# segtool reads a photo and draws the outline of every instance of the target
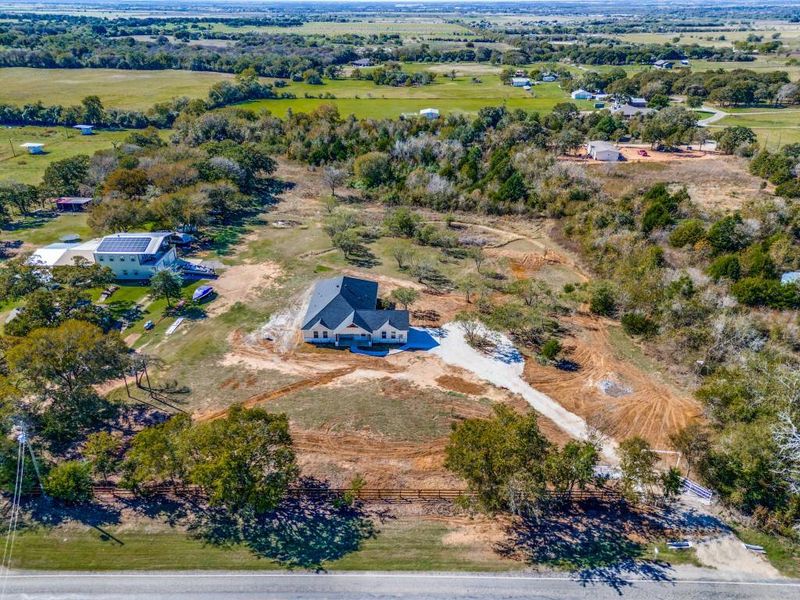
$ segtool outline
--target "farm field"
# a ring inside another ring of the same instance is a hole
[[[557,103],[571,101],[569,95],[554,83],[535,86],[531,92],[501,84],[498,75],[492,73],[479,76],[480,83],[473,83],[470,77],[463,75],[456,64],[452,67],[458,73],[454,81],[441,74],[442,65],[435,67],[440,77],[431,85],[410,88],[402,87],[378,86],[369,81],[346,79],[329,82],[322,86],[313,86],[306,84],[291,84],[285,89],[298,95],[296,99],[261,100],[244,103],[243,107],[259,110],[268,110],[281,117],[290,109],[296,112],[307,112],[322,104],[334,104],[343,116],[352,114],[360,118],[377,118],[396,117],[404,113],[415,113],[424,108],[437,108],[443,113],[456,112],[473,113],[486,106],[496,106],[503,104],[510,109],[518,108],[533,111],[549,112]],[[328,93],[335,95],[336,99],[316,98],[305,98],[305,94],[316,96]],[[593,104],[588,101],[575,101],[580,109],[589,109]]]
[[[717,30],[694,30],[690,32],[640,33],[622,34],[615,37],[624,41],[639,43],[673,43],[673,38],[680,38],[677,44],[696,44],[706,46],[731,47],[735,41],[744,41],[751,35],[761,36],[765,42],[771,40],[773,34],[780,34],[779,38],[787,49],[793,49],[800,46],[800,26],[794,26],[783,23],[780,27],[739,31]]]
[[[362,35],[398,35],[404,38],[412,38],[423,39],[434,37],[440,38],[444,37],[465,38],[475,37],[475,33],[462,25],[429,19],[388,19],[384,20],[374,19],[365,20],[359,19],[341,22],[321,22],[313,21],[304,23],[300,26],[288,27],[266,26],[250,26],[236,27],[223,22],[211,24],[210,31],[222,33],[242,33],[250,31],[256,31],[264,33],[273,33],[309,35],[346,35],[356,31]]]
[[[36,127],[32,126],[16,127],[7,126],[0,129],[0,181],[12,180],[23,183],[38,184],[41,180],[47,165],[54,161],[60,160],[81,154],[91,155],[99,150],[108,149],[120,141],[128,134],[124,131],[100,131],[90,136],[83,136],[73,129],[65,127]],[[19,145],[26,142],[37,142],[44,143],[45,155],[30,155]]]
[[[755,109],[735,113],[720,120],[711,125],[709,129],[715,129],[734,126],[743,126],[752,128],[759,138],[759,143],[763,144],[772,149],[776,149],[782,145],[800,142],[800,110],[787,109],[767,111]]]
[[[234,77],[230,74],[218,73],[164,70],[160,71],[146,71],[107,69],[53,69],[15,68],[0,68],[0,87],[3,91],[1,101],[20,105],[41,100],[45,104],[77,105],[87,95],[99,95],[105,107],[145,110],[157,103],[184,96],[194,98],[205,97],[210,87],[216,82]]]

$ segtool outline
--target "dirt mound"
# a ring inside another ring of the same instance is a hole
[[[442,375],[435,380],[442,387],[457,392],[472,395],[480,395],[485,393],[487,388],[483,385],[467,381],[459,377],[451,375]]]

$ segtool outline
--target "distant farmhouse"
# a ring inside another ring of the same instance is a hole
[[[526,77],[511,77],[511,85],[514,87],[523,87],[530,86],[531,82],[530,78]]]
[[[316,344],[371,346],[376,343],[381,344],[406,344],[409,328],[409,313],[405,310],[383,310],[377,308],[378,286],[377,282],[346,276],[342,276],[320,281],[316,284],[301,328],[304,341]]]
[[[352,61],[351,65],[358,68],[370,67],[373,66],[373,61],[368,58],[363,58]]]
[[[672,69],[674,65],[674,62],[666,60],[656,60],[653,64],[654,68],[663,70]]]
[[[419,115],[430,120],[437,120],[440,116],[440,110],[433,108],[426,108],[419,111]]]

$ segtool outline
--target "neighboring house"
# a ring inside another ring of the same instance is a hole
[[[430,120],[434,120],[440,118],[440,113],[438,109],[432,108],[427,108],[419,110],[419,115]]]
[[[612,110],[613,113],[623,117],[623,118],[628,119],[635,116],[648,115],[656,112],[655,110],[650,108],[633,106],[629,104],[627,104],[620,106],[615,106]]]
[[[555,82],[558,78],[559,77],[555,74],[551,73],[546,73],[548,74],[543,74],[541,77],[541,81],[544,82]]]
[[[593,160],[614,162],[620,160],[620,153],[614,145],[606,141],[591,141],[587,143],[587,152]]]
[[[531,82],[530,78],[526,77],[511,77],[511,85],[514,87],[521,87],[530,86]]]
[[[381,344],[406,344],[409,328],[409,313],[405,310],[377,310],[378,283],[372,281],[346,276],[341,276],[320,281],[315,285],[301,329],[304,341],[316,344],[351,345],[371,346],[376,343]]]
[[[577,100],[587,100],[593,98],[593,94],[583,89],[579,89],[571,92],[571,98]]]
[[[44,154],[44,143],[39,143],[27,142],[20,145],[20,147],[25,148],[31,155],[35,155]]]
[[[93,135],[93,130],[94,126],[92,125],[87,125],[79,124],[81,125],[77,125],[73,126],[73,128],[79,130],[82,136],[83,135]]]
[[[643,108],[647,107],[648,101],[644,98],[637,97],[633,97],[628,101],[628,105],[639,108]]]
[[[107,236],[100,241],[94,253],[94,259],[96,263],[110,268],[117,279],[141,280],[148,279],[159,270],[176,266],[178,259],[175,248],[170,242],[171,232],[154,232],[152,233],[120,233]]]
[[[369,67],[373,65],[373,63],[371,59],[367,58],[362,58],[351,62],[352,66],[361,68],[362,67]]]
[[[653,64],[654,68],[659,69],[672,69],[674,65],[673,61],[663,60],[656,60]]]
[[[88,197],[59,197],[54,200],[56,207],[59,212],[84,212],[91,204],[94,198]]]

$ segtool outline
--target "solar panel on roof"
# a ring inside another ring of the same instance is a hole
[[[150,243],[150,239],[145,237],[120,237],[118,238],[106,239],[102,241],[97,250],[99,252],[122,252],[141,253],[145,251]]]

